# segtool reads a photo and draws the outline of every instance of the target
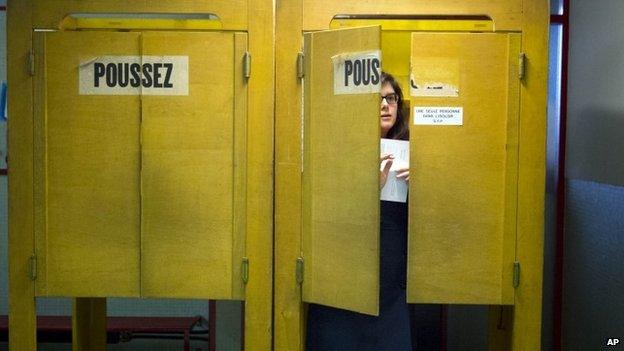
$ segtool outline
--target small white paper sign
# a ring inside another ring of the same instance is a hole
[[[414,125],[456,125],[460,126],[463,125],[463,107],[414,107]]]
[[[374,51],[369,51],[341,54],[332,57],[334,77],[334,95],[349,94],[362,94],[379,93],[381,88],[381,52],[378,50]]]
[[[381,154],[392,154],[394,157],[393,163],[390,169],[386,183],[380,193],[381,200],[386,201],[401,202],[405,203],[407,201],[408,185],[407,181],[396,177],[398,169],[409,167],[409,141],[389,139],[383,139],[382,137],[380,146]],[[382,171],[387,161],[381,163],[380,171],[381,169]]]
[[[188,56],[101,56],[81,62],[79,68],[79,95],[189,95],[189,77]]]

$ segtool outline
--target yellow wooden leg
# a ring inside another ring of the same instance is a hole
[[[519,286],[516,290],[514,306],[514,328],[512,338],[512,350],[517,351],[541,349],[542,291],[544,228],[544,190],[545,168],[546,123],[545,108],[547,104],[549,7],[547,2],[538,0],[523,1],[522,18],[522,49],[528,59],[526,79],[522,82],[521,99],[520,134],[526,147],[521,147],[519,153],[518,199],[516,259],[521,265]]]
[[[22,258],[21,252],[16,252],[15,245],[10,249],[14,250],[9,254],[10,277],[9,296],[9,350],[36,350],[37,341],[36,338],[36,301],[34,295],[34,283],[28,276],[27,260],[23,259],[18,262],[17,258]]]
[[[272,349],[272,323],[273,269],[272,265],[273,239],[273,165],[274,66],[273,56],[274,50],[274,2],[263,0],[252,0],[247,2],[249,7],[249,51],[252,55],[253,72],[248,81],[249,97],[248,102],[247,151],[247,195],[247,226],[246,253],[249,260],[249,278],[246,284],[244,342],[246,351],[253,351],[257,350],[268,351]]]
[[[291,118],[301,113],[301,99],[293,99],[292,96],[301,96],[302,92],[301,80],[297,79],[297,66],[293,63],[302,47],[303,1],[283,1],[276,8],[276,63],[276,82],[278,91],[288,91],[290,94],[275,94],[275,163],[275,257],[274,278],[275,282],[274,307],[274,351],[304,351],[305,318],[301,298],[301,285],[296,282],[296,261],[301,252],[301,137],[301,118]]]
[[[33,111],[32,94],[33,88],[31,76],[24,65],[32,47],[32,25],[30,12],[33,5],[31,0],[10,0],[8,4],[7,25],[6,24],[8,41],[7,73],[12,87],[8,94],[9,115],[14,116],[9,123],[8,147],[11,171],[9,173],[8,232],[9,262],[9,347],[10,351],[36,350],[36,317],[34,260],[30,260],[34,249],[33,222]]]
[[[106,351],[106,298],[74,298],[73,303],[72,330],[72,351]]]

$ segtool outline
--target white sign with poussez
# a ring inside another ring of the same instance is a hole
[[[188,56],[101,56],[87,61],[80,64],[79,75],[79,95],[189,95],[189,81]]]
[[[345,94],[358,94],[379,93],[381,84],[381,52],[377,50],[370,51],[340,54],[332,57],[334,72],[334,95]]]

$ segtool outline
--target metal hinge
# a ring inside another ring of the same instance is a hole
[[[241,273],[242,279],[245,284],[248,282],[249,276],[249,260],[247,257],[243,257],[242,260],[242,271]]]
[[[35,74],[35,57],[34,50],[32,50],[29,52],[28,59],[28,67],[30,76],[34,76]]]
[[[28,274],[30,279],[34,281],[37,277],[37,259],[36,255],[32,255],[29,259],[28,268]]]
[[[526,64],[526,57],[525,53],[520,53],[519,56],[519,65],[518,78],[521,80],[523,80],[525,76]]]
[[[515,263],[514,261],[513,272],[513,287],[516,288],[519,286],[520,282],[520,264],[517,260]]]
[[[298,257],[297,259],[296,266],[296,280],[298,284],[302,284],[304,279],[304,260],[302,257]]]
[[[297,58],[297,77],[299,78],[303,78],[305,73],[304,72],[304,54],[301,52],[299,52]]]
[[[249,52],[245,52],[243,61],[244,69],[244,77],[246,78],[250,78],[251,72],[251,56]]]

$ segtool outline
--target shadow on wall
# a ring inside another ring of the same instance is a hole
[[[588,180],[610,184],[624,186],[624,111],[605,110],[599,107],[590,107],[580,111],[574,119],[569,119],[566,170],[567,178]]]

